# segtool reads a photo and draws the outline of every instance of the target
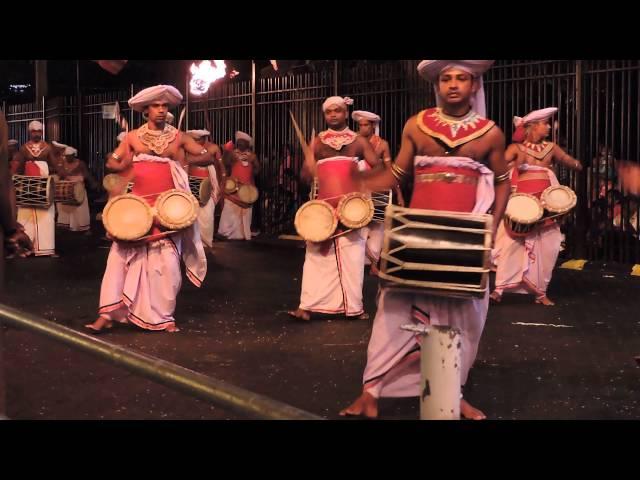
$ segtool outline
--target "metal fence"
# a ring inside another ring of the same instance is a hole
[[[513,115],[522,116],[532,110],[549,106],[558,106],[558,128],[553,130],[553,140],[584,164],[585,173],[577,174],[561,166],[556,169],[559,180],[574,189],[578,196],[578,206],[563,225],[568,254],[594,260],[640,262],[638,202],[621,194],[615,172],[615,159],[638,161],[640,152],[640,61],[636,60],[551,60],[500,60],[484,75],[488,116],[498,123],[510,143]],[[303,155],[290,122],[290,110],[307,136],[324,128],[321,106],[323,99],[331,95],[351,96],[355,101],[354,109],[374,111],[382,117],[381,136],[389,141],[392,155],[398,152],[404,122],[412,115],[435,104],[433,87],[417,76],[416,61],[399,60],[386,62],[350,61],[326,62],[321,70],[259,78],[254,72],[249,80],[236,78],[215,84],[204,98],[190,99],[187,92],[184,104],[175,110],[176,122],[184,106],[187,111],[183,127],[192,129],[209,128],[215,143],[222,144],[231,139],[237,129],[252,134],[262,166],[257,182],[261,193],[254,216],[254,227],[267,234],[278,234],[291,228],[296,209],[307,197],[309,188],[298,181]],[[35,104],[9,106],[7,112],[11,136],[23,143],[26,139],[26,124],[34,118],[46,120],[46,138],[78,146],[81,157],[86,160],[97,178],[102,178],[105,155],[115,147],[118,128],[114,121],[102,120],[102,105],[119,101],[121,109],[135,128],[143,119],[129,110],[125,102],[136,89],[132,86],[130,91],[110,92],[63,99],[47,99]]]

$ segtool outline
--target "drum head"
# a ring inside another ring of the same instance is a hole
[[[577,199],[573,190],[565,186],[554,186],[546,188],[541,197],[542,202],[547,210],[553,213],[565,213],[575,207]]]
[[[258,198],[258,191],[256,187],[250,184],[241,184],[237,191],[237,194],[240,200],[245,203],[249,204],[253,204]]]
[[[54,180],[50,175],[47,179],[46,184],[46,194],[47,204],[50,205],[54,202],[55,192],[55,184]]]
[[[537,198],[531,195],[522,193],[515,193],[510,197],[505,211],[505,215],[514,221],[525,224],[529,224],[537,222],[543,216],[543,210]]]
[[[104,176],[102,183],[104,189],[108,191],[110,191],[113,189],[118,187],[120,183],[118,178],[119,176],[115,174],[108,174]]]
[[[193,194],[173,189],[160,194],[156,201],[155,205],[158,221],[165,227],[172,230],[180,230],[191,226],[195,221],[197,217],[199,209],[198,203]]]
[[[80,204],[84,201],[86,192],[83,182],[75,182],[74,185],[73,190],[73,194],[76,204]]]
[[[343,197],[338,204],[337,211],[341,223],[349,228],[360,228],[368,224],[373,217],[374,210],[373,203],[366,195],[358,192],[354,192]]]
[[[205,178],[200,184],[199,193],[199,200],[201,205],[205,205],[211,198],[212,192],[212,186],[209,178]]]
[[[302,205],[297,211],[294,222],[297,233],[305,240],[315,242],[321,242],[327,240],[334,232],[337,226],[337,221],[333,209],[329,203],[322,200],[312,200]]]
[[[143,198],[130,194],[116,196],[108,202],[105,207],[102,214],[102,220],[106,230],[114,238],[127,241],[136,240],[144,236],[151,228],[153,220],[151,209],[147,203]]]
[[[119,194],[131,191],[127,187],[127,183],[126,178],[116,174],[107,174],[103,179],[102,185],[107,192],[111,193],[115,191],[116,194]]]
[[[231,178],[226,178],[224,186],[224,190],[226,194],[231,194],[235,193],[238,189],[237,183],[235,179]]]

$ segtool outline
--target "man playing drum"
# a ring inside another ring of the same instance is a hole
[[[17,174],[32,177],[48,177],[56,172],[55,161],[53,147],[43,140],[43,124],[34,120],[28,124],[29,136],[29,141],[22,145],[18,153],[18,161]],[[52,200],[50,207],[44,208],[24,207],[18,206],[18,222],[24,226],[25,231],[33,243],[35,256],[45,256],[58,257],[55,251],[55,204]],[[41,189],[42,195],[46,194],[45,190]],[[21,203],[18,197],[17,202]]]
[[[222,173],[220,165],[221,153],[220,148],[214,143],[207,141],[210,132],[206,130],[191,130],[187,132],[198,144],[207,149],[210,154],[213,155],[213,159],[205,162],[194,161],[194,157],[190,154],[186,154],[185,167],[191,180],[195,177],[202,179],[209,179],[211,186],[211,194],[205,205],[200,208],[198,215],[198,223],[202,240],[206,247],[212,248],[213,244],[214,230],[214,214],[215,206],[221,195],[221,188],[220,181],[222,178]]]
[[[494,62],[486,60],[424,60],[418,66],[418,72],[435,86],[438,107],[425,110],[410,118],[404,128],[400,152],[391,168],[381,172],[362,173],[363,188],[376,191],[395,186],[413,167],[414,173],[414,188],[410,208],[485,214],[493,204],[493,234],[504,211],[509,193],[508,171],[504,157],[504,135],[494,122],[483,117],[485,111],[482,75]],[[378,299],[378,307],[369,344],[361,394],[352,405],[341,411],[341,415],[363,415],[367,417],[378,417],[378,397],[418,396],[420,379],[419,363],[420,355],[419,337],[413,332],[401,330],[403,324],[447,325],[461,330],[461,385],[465,383],[476,356],[488,309],[488,288],[483,298],[453,298],[404,291],[382,287]],[[486,418],[482,412],[461,398],[460,410],[463,417],[477,420]]]
[[[111,327],[113,321],[124,322],[129,321],[142,329],[173,332],[178,331],[173,315],[176,304],[176,298],[182,283],[180,260],[184,260],[187,277],[195,286],[200,286],[206,274],[207,264],[197,224],[192,222],[189,227],[178,231],[163,232],[154,222],[146,238],[136,241],[114,241],[110,251],[100,293],[99,316],[95,322],[85,326],[90,330],[98,332]],[[175,159],[179,150],[183,149],[197,160],[210,160],[212,156],[189,136],[184,134],[165,122],[168,108],[179,104],[183,97],[174,86],[158,85],[143,90],[129,100],[129,106],[136,111],[144,113],[148,121],[138,129],[130,131],[107,160],[107,167],[116,172],[132,171],[126,176],[134,180],[132,193],[135,198],[141,198],[152,208],[161,194],[176,189],[181,192],[190,192],[187,174]],[[126,187],[126,182],[122,182],[117,193],[122,193]],[[107,220],[117,224],[118,218]]]
[[[226,172],[230,172],[227,181],[235,184],[235,190],[230,190],[225,187],[223,208],[218,229],[218,235],[233,240],[251,240],[252,203],[257,199],[254,178],[258,173],[260,166],[256,155],[251,149],[253,139],[246,133],[239,131],[235,134],[236,144],[235,148],[225,149],[223,160]],[[248,192],[253,198],[245,197],[244,192]]]
[[[90,215],[88,197],[86,193],[86,186],[95,191],[99,188],[99,184],[92,176],[85,162],[77,158],[77,151],[74,147],[67,146],[64,151],[65,160],[63,165],[64,173],[64,182],[73,182],[73,184],[64,184],[68,186],[74,186],[78,183],[82,188],[73,189],[75,194],[78,190],[82,199],[78,205],[77,202],[69,203],[57,202],[58,216],[57,225],[73,231],[90,233]]]
[[[504,291],[525,294],[534,294],[536,303],[550,306],[555,304],[545,295],[561,246],[562,237],[559,224],[555,219],[548,219],[526,234],[519,236],[507,231],[503,222],[500,223],[493,253],[493,261],[496,265],[496,287],[490,296],[493,301],[500,302]],[[551,168],[554,159],[570,168],[578,171],[582,169],[580,162],[564,152],[559,146],[545,140],[551,128],[548,121],[558,109],[551,107],[531,112],[524,117],[514,117],[515,130],[513,138],[517,143],[511,144],[506,151],[506,158],[515,160],[515,166],[511,172],[512,189],[517,193],[525,193],[541,199],[543,192],[549,187],[558,186],[559,182]],[[515,212],[522,221],[526,221],[527,211]],[[513,222],[509,211],[507,222]]]
[[[339,314],[354,318],[368,318],[364,312],[362,296],[366,235],[366,228],[358,228],[322,242],[307,242],[303,269],[300,304],[297,310],[289,312],[295,319],[310,321],[310,313]],[[316,176],[318,180],[318,199],[325,200],[335,208],[343,197],[358,190],[352,176],[358,167],[358,158],[363,158],[372,168],[381,163],[370,143],[347,127],[348,112],[347,105],[351,98],[329,97],[322,106],[328,128],[312,140],[302,171],[303,180],[310,181]]]
[[[379,127],[381,119],[377,114],[366,111],[353,111],[352,116],[353,120],[357,122],[359,128],[357,133],[369,141],[374,149],[380,160],[384,161],[384,165],[390,165],[391,161],[391,156],[388,142],[379,136]],[[379,271],[378,268],[384,233],[384,224],[379,221],[373,221],[368,226],[368,233],[365,252],[366,254],[366,260],[371,266],[370,274],[377,275]],[[389,191],[384,192],[374,193],[374,202],[382,203],[389,195]],[[400,187],[396,186],[393,192],[398,200],[399,205],[404,206],[404,201],[402,196]],[[364,164],[370,169],[369,163]]]

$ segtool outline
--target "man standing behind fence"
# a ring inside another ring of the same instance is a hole
[[[34,120],[28,124],[29,140],[20,149],[18,153],[18,161],[17,174],[38,177],[47,177],[55,173],[56,169],[53,148],[43,138],[43,126],[41,122]],[[18,222],[24,226],[25,231],[34,244],[34,256],[45,256],[58,257],[55,251],[55,202],[52,201],[51,206],[47,208],[18,207]]]
[[[231,240],[251,240],[252,204],[242,200],[239,194],[239,188],[243,188],[242,185],[246,185],[250,188],[255,188],[255,176],[259,173],[260,166],[256,155],[251,149],[253,139],[246,133],[239,131],[235,134],[236,142],[235,148],[231,143],[226,144],[223,156],[224,166],[229,178],[233,179],[238,190],[233,191],[225,190],[224,195],[224,203],[218,231],[219,235]]]
[[[363,309],[363,284],[366,234],[367,228],[358,228],[322,242],[307,242],[303,271],[299,309],[288,313],[298,320],[310,321],[312,312],[326,314],[342,314],[351,318],[368,318]],[[358,167],[358,158],[362,158],[372,167],[379,165],[380,161],[369,142],[363,137],[358,135],[347,127],[348,110],[346,105],[352,103],[352,99],[334,96],[327,99],[322,106],[326,122],[329,128],[319,134],[309,147],[311,154],[306,157],[302,172],[303,178],[309,181],[317,176],[318,181],[318,200],[325,200],[335,208],[342,197],[358,189],[352,178]]]
[[[77,158],[77,151],[74,147],[67,146],[64,151],[65,159],[64,166],[65,176],[65,180],[75,182],[81,183],[84,190],[83,200],[80,205],[76,205],[57,203],[58,214],[57,225],[75,232],[85,232],[90,233],[90,212],[87,191],[87,185],[91,190],[95,191],[99,188],[99,184],[92,176],[85,162]]]

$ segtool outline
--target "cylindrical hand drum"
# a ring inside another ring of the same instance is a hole
[[[133,186],[133,182],[127,182],[125,177],[121,176],[117,174],[107,174],[103,179],[102,185],[106,191],[113,194],[114,190],[116,194],[131,193]]]
[[[137,195],[129,194],[124,194],[112,198],[106,205],[102,213],[102,221],[108,233],[117,240],[130,241],[138,240],[149,232],[152,226],[153,220],[153,216],[151,208],[145,200]]]
[[[176,189],[172,189],[159,195],[155,203],[156,217],[159,223],[166,228],[172,230],[181,230],[189,227],[196,221],[199,209],[198,200],[190,193],[184,192]]]
[[[48,208],[51,206],[54,196],[54,181],[51,176],[45,177],[37,176],[13,175],[12,179],[14,184],[16,195],[16,205],[22,207]]]
[[[526,236],[535,228],[538,221],[542,218],[543,212],[543,208],[539,201],[535,196],[524,193],[515,193],[510,196],[505,212],[504,217],[505,226],[511,235],[516,236]]]
[[[360,228],[365,226],[370,222],[373,217],[374,211],[374,206],[372,200],[365,194],[358,192],[353,192],[344,196],[339,202],[336,210],[341,223],[349,228]]]
[[[198,199],[200,206],[205,206],[210,199],[212,192],[212,187],[209,178],[198,177],[194,176],[189,176],[189,186],[191,191],[194,196]]]
[[[549,215],[546,216],[560,216],[567,213],[576,206],[577,200],[575,192],[568,187],[561,185],[547,187],[543,192],[541,198],[542,205]]]
[[[333,209],[329,203],[322,200],[312,200],[303,204],[297,211],[294,222],[297,233],[305,240],[313,242],[321,242],[327,240],[335,231],[338,221]]]
[[[238,183],[235,178],[229,177],[225,179],[224,188],[224,192],[229,195],[235,193],[238,189]]]
[[[256,202],[259,196],[257,188],[253,185],[249,184],[242,184],[238,187],[237,194],[239,199],[243,202],[250,205]]]
[[[85,196],[85,188],[82,181],[72,181],[60,180],[55,182],[55,201],[64,204],[77,206],[83,203]]]

